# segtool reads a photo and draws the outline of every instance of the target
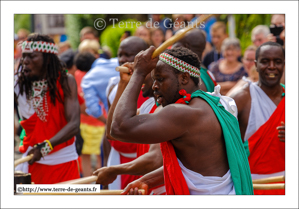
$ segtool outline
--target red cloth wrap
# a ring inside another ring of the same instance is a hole
[[[169,141],[165,141],[167,142],[162,142],[160,145],[163,157],[164,173],[164,182],[166,189],[166,194],[169,195],[190,195],[190,193],[188,187],[177,160],[176,154],[173,147],[172,143]]]
[[[281,142],[278,137],[278,131],[276,128],[281,125],[281,121],[285,122],[285,97],[283,97],[276,109],[267,122],[262,125],[248,140],[250,154],[248,158],[250,166],[251,173],[256,174],[270,174],[280,172],[285,170],[285,142]],[[282,189],[280,190],[254,190],[254,195],[284,195],[286,190]]]
[[[60,182],[76,179],[80,178],[78,164],[76,159],[72,161],[61,164],[55,165],[45,165],[37,163],[33,163],[32,165],[29,165],[29,173],[31,173],[32,182],[36,184],[54,184]]]
[[[24,153],[30,145],[32,148],[35,144],[40,143],[47,139],[49,140],[59,132],[67,123],[65,116],[64,103],[58,102],[57,97],[55,101],[55,106],[51,101],[49,91],[47,91],[47,100],[49,111],[46,117],[47,121],[45,122],[41,121],[38,117],[36,113],[35,113],[28,119],[20,122],[21,126],[25,129],[26,135],[23,140],[23,146],[19,146],[19,151]],[[67,141],[60,144],[54,147],[50,154],[55,152],[65,147],[70,145],[74,143],[75,138],[73,137]],[[62,101],[64,102],[64,97],[63,90],[60,84],[58,79],[56,84],[60,95],[61,95]],[[43,106],[45,110],[45,101],[43,101]]]

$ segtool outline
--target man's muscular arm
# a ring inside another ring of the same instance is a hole
[[[57,134],[50,139],[48,139],[52,145],[54,147],[59,144],[65,142],[70,139],[78,133],[80,129],[80,108],[77,96],[77,87],[75,79],[72,76],[68,75],[68,83],[71,91],[69,96],[65,96],[64,102],[65,116],[67,123]],[[42,157],[40,152],[38,148],[33,148],[28,154],[28,155],[34,153],[34,154],[33,158],[29,161],[29,165],[36,161],[40,160],[41,156]]]
[[[128,163],[126,163],[114,166],[101,168],[94,172],[93,174],[98,176],[97,183],[98,184],[107,185],[111,183],[116,179],[117,175],[125,174],[134,175],[144,175],[162,166],[163,164],[162,154],[161,153],[159,144],[154,144],[150,146],[149,152],[148,152],[134,160]]]

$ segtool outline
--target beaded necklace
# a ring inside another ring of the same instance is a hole
[[[32,94],[29,99],[30,100],[32,100],[33,106],[34,109],[38,117],[44,122],[46,122],[46,116],[48,115],[49,107],[48,109],[47,97],[46,92],[48,88],[48,84],[46,79],[42,79],[44,80],[36,81],[32,82]],[[44,109],[43,103],[45,103],[45,107]]]

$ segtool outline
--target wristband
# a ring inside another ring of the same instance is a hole
[[[45,140],[44,142],[40,143],[39,143],[36,145],[34,146],[39,148],[41,153],[43,157],[49,154],[53,149],[53,148],[49,140]]]

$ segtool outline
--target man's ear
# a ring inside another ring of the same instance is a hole
[[[258,71],[257,64],[257,60],[254,60],[255,65],[256,69],[257,73]]]
[[[187,72],[182,73],[180,74],[181,82],[182,85],[187,85],[189,83],[190,79],[190,74]]]

